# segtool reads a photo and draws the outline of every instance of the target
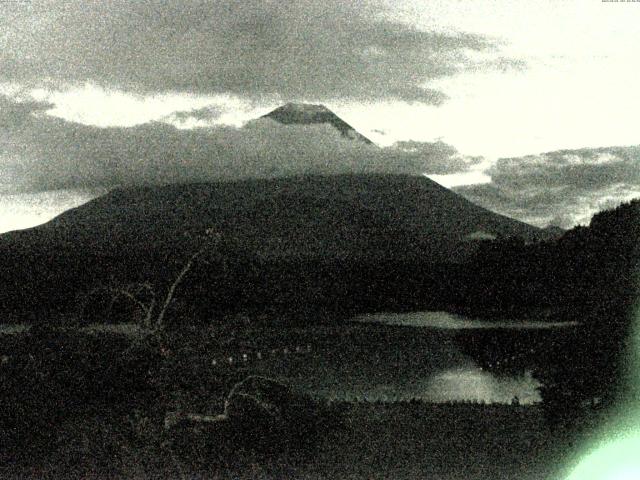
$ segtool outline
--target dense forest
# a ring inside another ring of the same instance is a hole
[[[319,312],[333,317],[373,311],[408,311],[422,309],[441,309],[489,319],[545,319],[557,321],[577,321],[595,325],[605,323],[608,329],[624,329],[622,319],[630,311],[637,289],[635,277],[640,256],[640,200],[633,201],[596,214],[589,225],[574,227],[557,240],[528,243],[516,237],[479,241],[474,253],[461,263],[435,263],[423,258],[407,258],[399,254],[396,258],[348,258],[333,260],[314,258],[293,258],[289,261],[258,260],[232,241],[222,241],[194,266],[179,293],[177,305],[191,309],[190,318],[209,322],[226,314],[278,312],[301,316]],[[155,264],[152,270],[139,269],[140,280],[149,279],[162,290],[185,260],[173,259]],[[603,322],[601,318],[617,318],[614,322]]]
[[[638,298],[638,272],[640,264],[640,200],[633,200],[614,209],[603,211],[593,217],[589,226],[578,226],[567,232],[557,241],[528,244],[514,239],[486,242],[469,265],[469,280],[461,283],[460,289],[467,301],[463,307],[469,313],[483,316],[510,315],[514,318],[530,316],[532,312],[539,312],[540,318],[580,322],[580,327],[552,344],[539,344],[534,333],[523,335],[487,334],[491,338],[481,341],[476,337],[466,345],[468,351],[492,361],[528,352],[539,366],[535,374],[544,386],[541,391],[543,399],[555,413],[585,401],[597,400],[613,404],[627,394],[625,381],[635,304]]]

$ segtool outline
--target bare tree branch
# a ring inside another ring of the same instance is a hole
[[[198,259],[205,253],[212,243],[217,241],[220,236],[212,229],[207,229],[205,233],[207,242],[190,257],[168,289],[161,306],[160,311],[156,314],[156,308],[158,304],[158,297],[156,289],[148,282],[142,282],[130,283],[124,287],[104,286],[98,286],[89,293],[88,297],[97,292],[104,291],[112,295],[108,308],[110,314],[114,304],[120,296],[128,299],[141,310],[144,315],[141,326],[152,333],[156,333],[166,326],[165,318],[170,305],[175,295],[177,289]],[[151,297],[145,301],[144,298]]]
[[[164,325],[164,318],[167,310],[174,296],[176,290],[179,285],[192,267],[198,257],[204,253],[208,246],[206,244],[191,256],[172,284],[166,296],[162,307],[155,322],[156,328],[162,328]]]

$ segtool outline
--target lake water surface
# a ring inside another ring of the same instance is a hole
[[[536,330],[549,335],[549,342],[560,332],[577,324],[573,323],[524,322],[518,323],[499,322],[489,323],[443,312],[414,312],[399,314],[387,313],[357,316],[344,328],[331,328],[331,335],[322,335],[311,340],[310,351],[303,354],[267,355],[251,367],[255,372],[287,380],[311,394],[323,398],[351,400],[388,401],[418,399],[434,402],[463,401],[479,401],[487,403],[511,403],[516,397],[520,404],[532,404],[540,401],[539,383],[531,374],[533,365],[518,374],[497,374],[481,367],[470,357],[461,352],[455,336],[486,332],[490,329],[511,330],[517,335],[526,330]],[[88,331],[110,330],[130,335],[139,334],[138,329],[131,324],[127,325],[86,327]],[[0,334],[17,334],[27,330],[29,326],[16,324],[0,324]]]
[[[419,399],[432,402],[465,401],[478,401],[488,403],[510,403],[517,399],[520,404],[532,404],[540,402],[539,383],[532,375],[532,366],[518,374],[497,374],[481,367],[471,358],[461,352],[455,340],[457,334],[473,335],[474,330],[485,332],[489,329],[512,329],[515,336],[528,329],[539,330],[551,340],[559,331],[577,325],[573,323],[524,322],[519,324],[504,322],[489,323],[441,312],[413,312],[415,313],[362,315],[354,318],[352,324],[361,327],[332,340],[314,346],[313,355],[296,357],[270,359],[261,366],[263,373],[289,380],[311,393],[321,397],[346,400],[365,399],[371,401],[385,401]]]
[[[397,313],[383,313],[360,315],[353,318],[355,322],[429,328],[450,330],[483,329],[509,329],[513,330],[532,329],[551,329],[578,326],[577,322],[520,321],[489,321],[469,318],[464,316],[440,311],[425,311],[421,312]]]

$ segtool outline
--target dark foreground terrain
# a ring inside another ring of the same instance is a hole
[[[325,432],[312,447],[298,448],[272,453],[244,451],[227,452],[228,458],[219,458],[219,451],[199,452],[196,460],[173,450],[160,423],[139,410],[88,412],[66,418],[50,431],[48,437],[15,453],[3,454],[0,475],[4,478],[248,478],[361,479],[535,479],[558,478],[560,466],[571,457],[570,451],[559,452],[559,446],[568,439],[555,437],[545,424],[539,408],[527,407],[461,405],[397,404],[354,404],[334,405],[335,415],[341,415],[340,424]]]
[[[39,327],[28,333],[0,336],[2,388],[0,478],[217,478],[402,479],[562,479],[560,471],[591,432],[596,412],[581,416],[579,429],[576,422],[551,422],[542,406],[458,404],[432,404],[415,401],[385,403],[337,402],[309,398],[292,390],[293,401],[283,400],[272,420],[261,407],[236,401],[232,417],[228,392],[254,372],[249,364],[227,365],[223,368],[212,368],[211,359],[250,340],[230,331],[197,329],[151,336],[53,329]],[[225,411],[233,421],[191,424],[179,429],[167,428],[168,412],[194,412],[214,416]]]

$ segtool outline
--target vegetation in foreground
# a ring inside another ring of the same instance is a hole
[[[579,436],[574,425],[549,422],[544,409],[537,406],[452,404],[438,405],[416,401],[387,403],[341,403],[313,400],[285,387],[277,401],[263,401],[264,409],[254,402],[230,401],[233,388],[253,373],[250,367],[238,365],[212,369],[209,359],[226,348],[248,341],[252,335],[238,335],[239,330],[190,329],[149,336],[128,337],[115,333],[37,328],[27,334],[2,336],[2,392],[0,475],[4,478],[446,478],[488,479],[501,478],[547,478],[570,451],[570,442]],[[209,418],[208,422],[180,422],[194,412]],[[591,414],[583,416],[581,422],[594,420]],[[222,413],[233,422],[219,422]],[[276,338],[286,338],[287,332],[279,332]]]

